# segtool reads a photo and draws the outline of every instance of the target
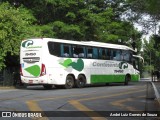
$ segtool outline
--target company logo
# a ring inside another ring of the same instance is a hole
[[[22,43],[22,47],[25,47],[26,48],[30,46],[31,45],[33,45],[33,41],[32,40],[28,40]]]
[[[12,117],[11,114],[11,112],[2,112],[2,117]]]
[[[120,70],[121,69],[125,69],[128,68],[128,63],[126,62],[120,62],[119,65]]]
[[[72,59],[69,58],[69,59],[64,60],[63,62],[59,62],[59,64],[60,64],[66,68],[72,67],[74,69],[78,71],[82,71],[84,67],[84,63],[82,59],[80,58],[76,61],[73,62]]]

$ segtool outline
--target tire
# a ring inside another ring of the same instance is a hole
[[[86,79],[84,75],[79,75],[77,80],[76,81],[76,87],[79,88],[83,88],[86,84]]]
[[[70,89],[74,87],[75,83],[74,82],[74,78],[70,75],[69,74],[66,78],[66,82],[64,86],[65,89]]]
[[[43,85],[44,88],[49,90],[50,89],[54,88],[53,87],[53,85]]]
[[[111,84],[109,83],[104,84],[107,86],[108,86]]]
[[[126,75],[124,85],[128,85],[128,84],[130,80],[131,79],[129,75]]]
[[[20,88],[27,89],[27,86],[29,86],[29,84],[23,83],[17,86],[16,87],[16,88]]]

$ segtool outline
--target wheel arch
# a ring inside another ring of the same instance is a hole
[[[72,76],[74,79],[75,82],[76,78],[74,74],[72,73],[68,73],[70,74],[67,74],[66,78],[68,76]]]
[[[126,77],[124,78],[129,77],[130,82],[131,80],[131,74],[128,73],[124,76]]]

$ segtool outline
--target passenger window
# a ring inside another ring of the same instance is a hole
[[[111,55],[110,59],[113,60],[114,60],[116,55],[116,51],[113,49],[111,49]]]
[[[49,52],[51,55],[60,56],[60,43],[52,42],[48,42],[48,46]]]
[[[111,56],[111,50],[110,49],[106,49],[106,59],[109,60],[110,60]]]
[[[101,48],[99,48],[99,59],[106,59],[106,53],[105,49]]]
[[[106,59],[106,50],[104,49],[102,49],[102,59]]]
[[[129,62],[131,62],[131,53],[128,51],[122,51],[122,60]]]
[[[122,57],[121,50],[113,50],[113,60],[121,61],[122,59]]]
[[[87,52],[87,58],[92,58],[93,56],[93,52],[91,47],[88,47],[86,48]]]
[[[65,44],[61,44],[61,56],[64,57],[70,57],[71,56],[70,45]]]
[[[73,57],[76,58],[85,58],[85,48],[82,46],[72,46],[73,53]]]
[[[92,48],[93,50],[93,54],[92,58],[94,59],[98,59],[98,48]]]

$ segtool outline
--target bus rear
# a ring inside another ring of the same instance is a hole
[[[47,80],[45,64],[44,65],[42,61],[43,49],[43,39],[30,39],[22,41],[21,45],[20,54],[20,65],[21,63],[20,71],[21,79],[22,83],[29,84],[47,84]]]

